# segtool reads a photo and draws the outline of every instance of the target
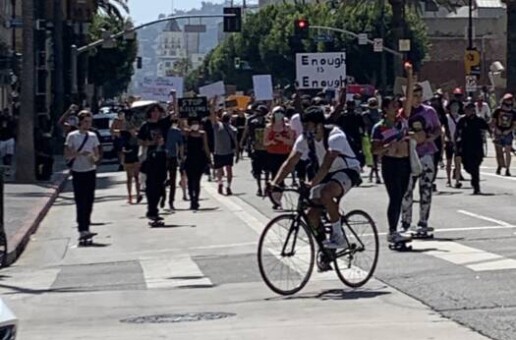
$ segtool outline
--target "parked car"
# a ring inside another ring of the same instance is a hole
[[[103,160],[109,160],[117,157],[116,153],[113,150],[113,137],[111,133],[110,128],[113,122],[117,118],[117,114],[112,113],[110,114],[100,113],[93,116],[93,126],[98,132],[100,136],[100,142],[103,153]]]
[[[0,297],[0,339],[5,340],[15,340],[18,326],[18,320],[14,314],[4,302]]]

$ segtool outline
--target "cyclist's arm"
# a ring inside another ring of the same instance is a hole
[[[299,161],[301,157],[301,153],[293,149],[288,158],[282,165],[278,173],[271,183],[273,186],[277,186],[280,183],[290,174],[294,171],[295,167]]]
[[[328,150],[325,155],[324,159],[317,173],[313,179],[312,178],[311,185],[312,187],[319,184],[327,175],[334,160],[339,156],[339,152],[337,151],[332,150]]]

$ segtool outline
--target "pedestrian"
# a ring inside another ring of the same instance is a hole
[[[239,109],[238,108],[236,117],[234,117],[233,121],[234,125],[237,130],[237,139],[238,143],[240,146],[242,145],[244,133],[247,121],[246,115],[244,110]],[[243,157],[243,152],[245,149],[245,147],[239,147],[239,158],[242,159]]]
[[[514,108],[514,99],[512,94],[508,93],[503,96],[500,107],[494,110],[491,122],[491,128],[494,136],[493,141],[495,146],[498,168],[497,166],[496,174],[500,176],[502,168],[506,168],[505,175],[507,176],[511,176],[510,170],[512,145],[514,137],[513,134],[516,129],[516,112]]]
[[[4,167],[6,168],[6,175],[9,176],[11,168],[13,161],[14,152],[15,148],[16,128],[16,124],[12,116],[8,113],[7,109],[0,113],[0,158]]]
[[[475,110],[475,103],[469,101],[465,106],[465,115],[458,122],[455,134],[455,138],[457,143],[457,152],[460,156],[465,169],[471,176],[471,183],[475,195],[481,194],[480,187],[480,166],[483,160],[484,155],[483,150],[483,134],[490,128],[484,119],[477,116]]]
[[[113,138],[113,151],[115,152],[119,162],[119,171],[125,168],[123,166],[124,163],[122,159],[123,157],[122,146],[123,148],[124,141],[122,137],[122,132],[127,130],[126,111],[121,109],[118,113],[117,118],[113,120],[110,129],[111,134]]]
[[[272,111],[271,119],[270,123],[266,126],[264,133],[264,141],[263,143],[267,150],[267,163],[270,171],[273,178],[275,178],[278,173],[281,166],[286,160],[291,152],[295,136],[293,131],[285,121],[285,110],[280,106],[276,106]]]
[[[120,132],[121,149],[122,154],[121,157],[121,163],[123,166],[126,173],[127,179],[128,203],[133,204],[132,185],[134,179],[136,198],[136,203],[140,203],[143,198],[140,192],[140,180],[139,176],[140,168],[140,164],[138,154],[139,149],[136,129],[132,127],[129,131],[125,130]]]
[[[445,147],[443,131],[441,131],[440,137],[435,140],[435,144],[437,148],[437,151],[434,155],[434,168],[435,168],[433,181],[432,188],[433,192],[437,191],[436,181],[439,168],[439,164],[442,164],[444,149]],[[443,105],[442,95],[438,93],[435,93],[430,102],[430,104],[436,112],[440,122],[441,126],[444,126],[447,122],[445,107]]]
[[[388,242],[393,243],[398,243],[410,240],[408,236],[398,232],[398,224],[400,216],[403,197],[407,190],[411,174],[411,168],[409,155],[408,132],[408,122],[402,115],[398,115],[399,105],[398,101],[391,97],[385,97],[382,101],[382,105],[383,119],[378,122],[373,128],[372,133],[372,148],[373,154],[381,157],[382,169],[382,174],[389,198],[387,213],[389,228],[389,233],[387,237]]]
[[[264,133],[266,125],[266,117],[268,110],[266,106],[262,105],[258,105],[257,107],[252,107],[253,114],[248,118],[246,127],[240,147],[242,147],[248,137],[251,150],[250,156],[251,162],[252,174],[257,183],[257,196],[263,196],[262,182],[261,180],[262,174],[266,173],[265,181],[266,183],[268,179],[266,166],[267,158],[267,150],[263,143],[264,141]]]
[[[178,168],[181,162],[184,158],[183,137],[183,133],[178,127],[178,118],[173,118],[171,127],[168,131],[166,141],[167,159],[168,181],[170,189],[169,198],[169,206],[170,210],[176,210],[174,205],[177,180],[177,174]]]
[[[365,165],[365,158],[362,147],[362,140],[365,134],[365,126],[364,121],[359,111],[356,106],[356,101],[350,100],[345,103],[345,110],[338,112],[337,110],[333,116],[334,122],[346,135],[353,150],[362,167]]]
[[[185,145],[186,157],[184,161],[184,167],[188,182],[188,190],[190,198],[190,210],[198,210],[200,207],[199,202],[201,187],[201,180],[205,168],[211,166],[211,156],[208,141],[207,133],[200,129],[200,122],[198,118],[190,118],[188,122],[189,128],[185,129],[186,140]]]
[[[406,231],[410,228],[412,223],[413,193],[416,184],[419,179],[420,209],[419,223],[416,228],[418,234],[425,234],[434,230],[428,224],[432,199],[433,183],[435,169],[434,160],[434,154],[438,151],[434,141],[441,136],[441,126],[436,111],[430,106],[423,104],[423,89],[419,84],[415,84],[413,88],[412,100],[408,99],[405,107],[411,109],[404,114],[408,117],[409,131],[417,144],[416,151],[422,166],[422,174],[418,177],[411,177],[407,191],[403,199],[402,208],[402,226]]]
[[[364,154],[369,153],[371,156],[371,164],[369,164],[371,168],[369,176],[369,182],[373,182],[373,177],[376,177],[376,183],[381,185],[381,180],[379,175],[378,166],[378,155],[371,154],[371,147],[370,142],[372,134],[372,130],[375,125],[380,121],[381,117],[380,113],[377,99],[374,97],[370,97],[367,102],[368,108],[363,114],[365,133],[366,142],[363,143],[365,147]]]
[[[76,214],[80,239],[89,238],[97,234],[90,232],[91,217],[95,196],[97,163],[100,159],[99,147],[100,143],[96,134],[90,131],[92,123],[92,113],[83,109],[77,116],[78,120],[78,130],[69,133],[66,138],[65,145],[65,156],[71,169],[75,203],[76,203]]]
[[[146,182],[147,210],[146,217],[152,221],[158,221],[163,219],[159,215],[159,208],[158,206],[161,198],[162,198],[165,187],[165,183],[167,176],[167,155],[165,147],[165,141],[161,131],[162,130],[156,129],[151,131],[152,147],[148,149],[146,158],[142,165],[142,169],[146,174]]]
[[[461,160],[457,153],[456,142],[455,138],[456,128],[461,115],[464,111],[463,107],[463,103],[453,98],[449,103],[447,108],[446,123],[443,127],[444,131],[445,144],[446,166],[447,182],[447,186],[452,187],[452,162],[454,166],[453,177],[455,180],[455,188],[461,188],[462,186],[460,181],[461,167]]]
[[[238,161],[239,149],[237,138],[237,130],[231,124],[231,116],[229,112],[223,112],[219,119],[216,114],[215,109],[211,104],[211,109],[210,120],[212,124],[214,139],[214,152],[213,161],[218,184],[218,193],[223,195],[223,179],[225,175],[227,180],[226,191],[226,195],[232,195],[231,187],[233,176],[233,170],[234,160]]]

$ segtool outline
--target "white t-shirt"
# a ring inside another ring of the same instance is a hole
[[[476,115],[481,118],[482,118],[487,121],[488,123],[491,118],[491,111],[488,104],[484,102],[483,101],[481,109],[478,106],[478,104],[475,104]]]
[[[329,134],[328,143],[328,149],[332,151],[336,151],[344,157],[337,157],[333,162],[330,168],[329,172],[333,172],[345,169],[354,169],[360,172],[360,163],[357,158],[350,145],[344,132],[335,126]],[[301,153],[301,159],[309,159],[309,148],[307,140],[304,135],[300,135],[296,141],[293,148],[296,152]],[[314,140],[316,154],[319,164],[322,165],[326,152],[323,139],[320,141]]]
[[[452,117],[451,114],[447,114],[448,129],[449,129],[450,134],[450,138],[452,142],[455,142],[455,136],[456,128],[458,121],[460,117]]]
[[[91,161],[90,157],[82,155],[78,155],[75,159],[72,167],[72,171],[79,172],[86,172],[91,171],[96,169],[96,164]],[[86,134],[81,134],[79,130],[77,130],[72,132],[67,135],[65,145],[71,149],[77,151],[83,142]],[[100,144],[96,134],[90,131],[87,132],[88,136],[89,136],[87,141],[81,150],[81,153],[86,152],[93,153],[95,148],[99,146]]]
[[[292,130],[296,133],[296,138],[301,135],[302,135],[303,131],[303,127],[300,114],[295,114],[291,117],[290,122],[290,126]]]

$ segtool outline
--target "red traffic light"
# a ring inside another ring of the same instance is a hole
[[[307,22],[303,20],[299,20],[298,23],[298,27],[301,28],[305,28],[307,26]]]
[[[294,21],[294,32],[295,36],[302,38],[307,38],[308,36],[309,24],[308,20],[304,19],[298,19]]]

